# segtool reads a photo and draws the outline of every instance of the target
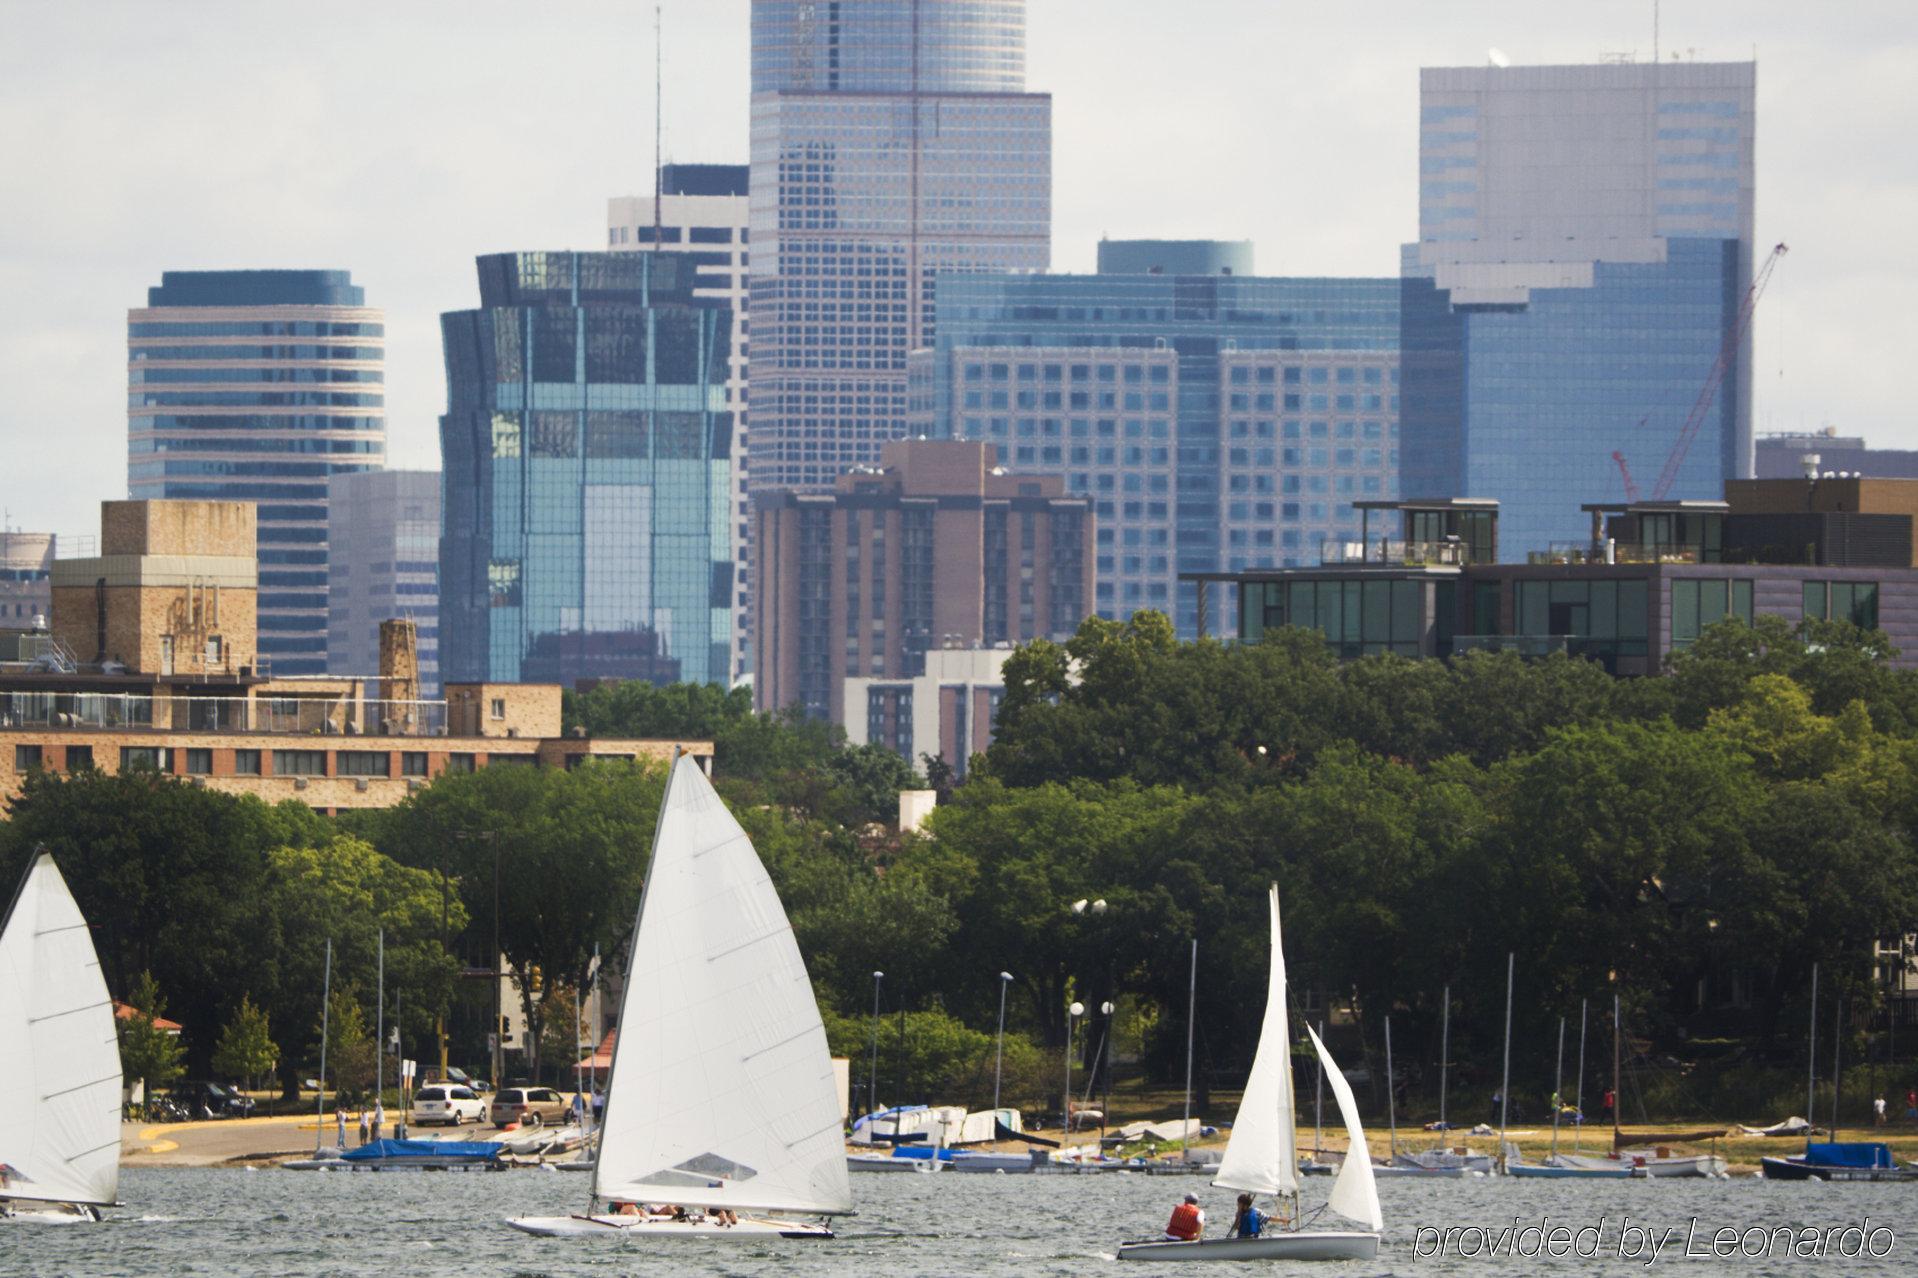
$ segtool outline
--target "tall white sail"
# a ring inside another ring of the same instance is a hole
[[[833,1069],[814,994],[786,914],[752,845],[690,755],[679,757],[669,777],[637,921],[594,1176],[598,1197],[742,1209],[843,1214],[852,1204]]]
[[[1368,1145],[1358,1115],[1355,1099],[1348,1083],[1317,1034],[1308,1024],[1307,1029],[1336,1100],[1348,1135],[1348,1150],[1327,1201],[1331,1209],[1351,1219],[1364,1222],[1373,1230],[1383,1229],[1383,1222]]]
[[[40,852],[24,878],[0,932],[0,1198],[101,1205],[115,1202],[119,1170],[121,1070],[113,1010],[88,927],[50,855]]]
[[[1298,1179],[1294,1103],[1285,968],[1282,944],[1278,891],[1275,883],[1269,891],[1271,944],[1270,973],[1266,1011],[1250,1075],[1214,1185],[1256,1193],[1288,1196],[1297,1193]]]

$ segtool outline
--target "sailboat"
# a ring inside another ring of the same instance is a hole
[[[513,1218],[509,1225],[532,1235],[833,1237],[823,1218],[852,1211],[838,1096],[824,1029],[802,957],[774,887],[748,839],[691,756],[680,755],[670,771],[634,931],[590,1190],[591,1208],[583,1215]],[[645,1204],[676,1207],[670,1214],[649,1214]]]
[[[1299,1211],[1299,1172],[1286,983],[1277,886],[1269,889],[1271,954],[1267,1007],[1252,1068],[1214,1186],[1277,1197],[1281,1209],[1261,1237],[1176,1241],[1148,1240],[1121,1244],[1118,1259],[1167,1262],[1264,1259],[1307,1260],[1375,1259],[1383,1221],[1366,1143],[1352,1091],[1316,1032],[1306,1027],[1347,1128],[1349,1150],[1334,1181],[1326,1206],[1336,1213],[1367,1225],[1367,1231],[1305,1230]]]
[[[55,1224],[99,1220],[99,1208],[115,1204],[118,1186],[122,1073],[112,1005],[87,925],[50,854],[38,852],[18,888],[0,929],[0,1217]]]
[[[1449,1026],[1450,996],[1448,983],[1442,994],[1442,1037],[1440,1059],[1440,1115],[1437,1130],[1440,1134],[1439,1143],[1429,1150],[1393,1152],[1392,1166],[1403,1171],[1427,1177],[1456,1179],[1491,1174],[1495,1164],[1489,1156],[1473,1153],[1465,1146],[1453,1147],[1449,1144],[1451,1127],[1446,1118],[1449,1077]]]

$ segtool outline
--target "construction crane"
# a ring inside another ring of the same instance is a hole
[[[1611,455],[1621,474],[1628,503],[1637,504],[1641,498],[1641,492],[1627,464],[1626,458],[1622,451],[1614,450]],[[1638,424],[1642,427],[1645,423],[1645,419]]]
[[[1755,309],[1779,260],[1789,249],[1782,241],[1774,247],[1756,274],[1743,299],[1734,322],[1690,413],[1683,424],[1651,494],[1653,501],[1664,500],[1677,479],[1677,475],[1726,375],[1735,365]]]

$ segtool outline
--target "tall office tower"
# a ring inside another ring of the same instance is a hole
[[[728,525],[730,552],[735,565],[733,586],[734,626],[729,672],[735,680],[750,672],[750,528],[747,502],[746,321],[746,274],[748,262],[748,165],[666,164],[659,171],[660,199],[656,217],[654,196],[612,198],[608,205],[608,248],[612,251],[649,251],[659,247],[687,255],[696,267],[694,296],[723,300],[733,313],[732,349],[726,386],[728,411],[733,415],[731,487],[735,509]]]
[[[1025,91],[1025,0],[754,0],[752,14],[751,230],[754,250],[750,270],[751,490],[828,490],[846,468],[877,461],[881,444],[905,431],[907,355],[932,339],[934,277],[940,273],[1043,270],[1049,262],[1051,99]]]
[[[798,704],[808,716],[844,722],[846,681],[874,677],[911,681],[927,673],[927,653],[948,648],[991,649],[1041,636],[1068,639],[1089,612],[1093,584],[1089,546],[1093,521],[1086,500],[1067,496],[1058,477],[1008,474],[993,467],[989,446],[969,441],[901,440],[883,446],[880,467],[861,467],[839,478],[832,494],[777,492],[755,499],[755,543],[760,549],[755,632],[761,638],[754,697],[762,711]],[[910,738],[910,685],[873,688],[871,741]]]
[[[334,476],[330,486],[328,538],[330,561],[328,657],[331,674],[365,677],[380,670],[380,623],[404,618],[416,622],[418,673],[423,697],[438,697],[438,567],[441,497],[439,472],[412,470],[382,470]]]
[[[36,618],[43,620],[49,615],[51,601],[51,570],[56,555],[54,534],[0,530],[0,629],[26,629],[32,627]]]
[[[1473,496],[1500,500],[1503,545],[1518,554],[1586,536],[1578,506],[1626,493],[1612,453],[1619,450],[1650,495],[1727,341],[1753,274],[1755,63],[1664,63],[1581,66],[1428,68],[1421,72],[1420,240],[1405,250],[1403,493],[1415,497]],[[1738,350],[1666,496],[1718,498],[1725,480],[1751,473],[1750,350]]]
[[[257,503],[258,655],[274,675],[324,674],[327,670],[328,484],[332,475],[384,466],[385,448],[383,312],[365,306],[363,291],[344,270],[166,271],[160,286],[149,289],[147,307],[129,310],[129,494],[134,498],[241,500]]]
[[[1145,607],[1168,612],[1187,638],[1199,633],[1197,586],[1179,573],[1315,564],[1360,534],[1352,501],[1392,497],[1398,468],[1399,280],[1254,277],[1251,244],[1202,241],[1107,241],[1100,244],[1097,275],[951,276],[938,281],[935,346],[914,356],[914,421],[919,434],[989,441],[1014,472],[1062,475],[1067,493],[1092,501],[1097,517],[1097,610],[1121,619]]]
[[[685,254],[530,252],[479,257],[480,308],[442,316],[450,406],[441,421],[444,507],[440,557],[441,669],[443,679],[572,683],[587,677],[639,678],[660,682],[725,682],[732,635],[729,467],[731,420],[725,406],[732,322],[727,306],[695,297],[697,267]]]

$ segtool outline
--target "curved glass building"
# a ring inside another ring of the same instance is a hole
[[[319,675],[327,671],[328,599],[328,483],[333,475],[385,466],[384,318],[345,271],[312,270],[166,271],[144,307],[128,310],[129,495],[134,498],[242,500],[258,503],[258,655],[274,675]]]

